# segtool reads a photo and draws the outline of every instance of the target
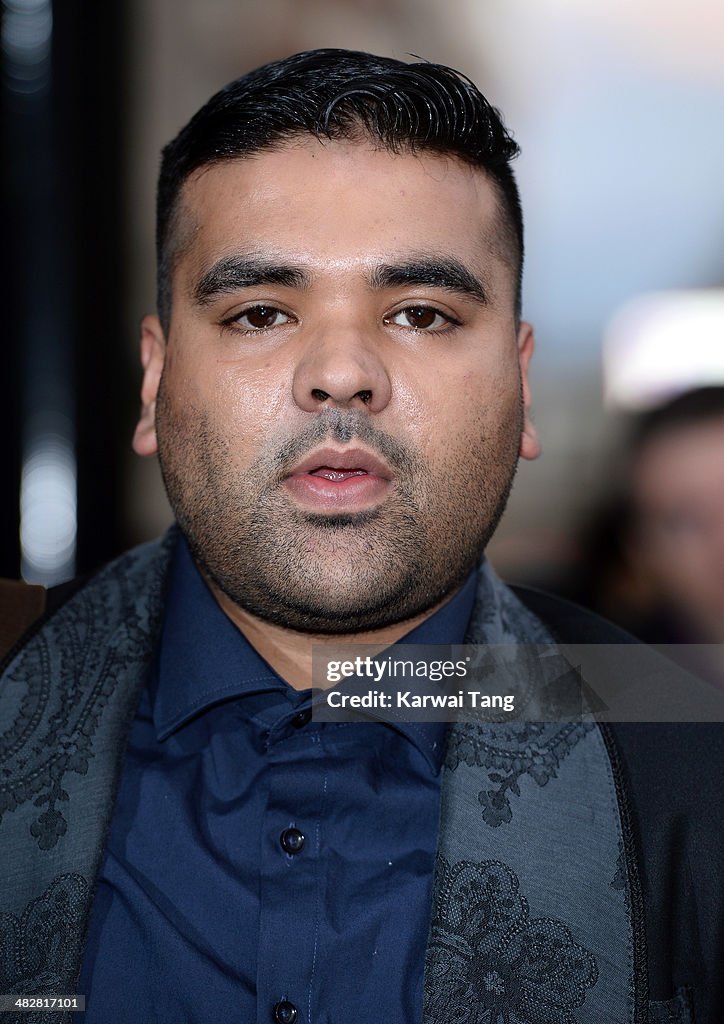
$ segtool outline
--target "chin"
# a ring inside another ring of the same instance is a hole
[[[380,629],[415,616],[429,606],[425,595],[417,593],[406,581],[392,581],[388,578],[363,582],[351,566],[341,573],[338,565],[328,571],[318,564],[313,579],[288,576],[283,580],[267,581],[267,586],[249,587],[249,581],[216,577],[215,581],[222,591],[240,607],[263,620],[297,632],[327,635],[346,635]]]

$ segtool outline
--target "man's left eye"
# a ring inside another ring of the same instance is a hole
[[[417,330],[433,332],[456,324],[452,317],[446,316],[436,309],[428,306],[409,306],[385,318],[385,322]]]

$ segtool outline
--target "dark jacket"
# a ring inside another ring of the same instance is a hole
[[[621,804],[628,822],[630,843],[638,868],[638,887],[641,910],[640,955],[648,964],[649,999],[664,1000],[680,989],[692,1002],[696,1024],[724,1021],[724,726],[719,723],[618,723],[604,728],[619,778]],[[622,644],[635,642],[632,637],[605,620],[569,602],[528,588],[514,588],[518,596],[550,629],[555,638],[566,643]]]

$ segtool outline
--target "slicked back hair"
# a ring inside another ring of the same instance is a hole
[[[498,193],[501,247],[515,275],[516,317],[520,315],[523,250],[523,227],[519,193],[509,162],[520,152],[497,112],[467,77],[443,65],[425,62],[407,63],[362,52],[319,48],[269,63],[230,83],[210,99],[163,150],[157,197],[157,299],[159,316],[166,332],[170,323],[172,274],[181,247],[177,221],[180,193],[185,180],[201,167],[283,146],[285,142],[306,133],[322,140],[369,140],[393,153],[428,152],[450,155],[486,172]]]

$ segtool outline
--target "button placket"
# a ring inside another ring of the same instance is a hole
[[[261,847],[259,959],[257,963],[257,1024],[304,1024],[315,960],[315,939],[319,909],[320,834],[325,797],[326,772],[321,763],[325,757],[315,730],[290,729],[287,717],[285,733],[281,722],[272,733],[274,738],[268,747],[270,781]]]

